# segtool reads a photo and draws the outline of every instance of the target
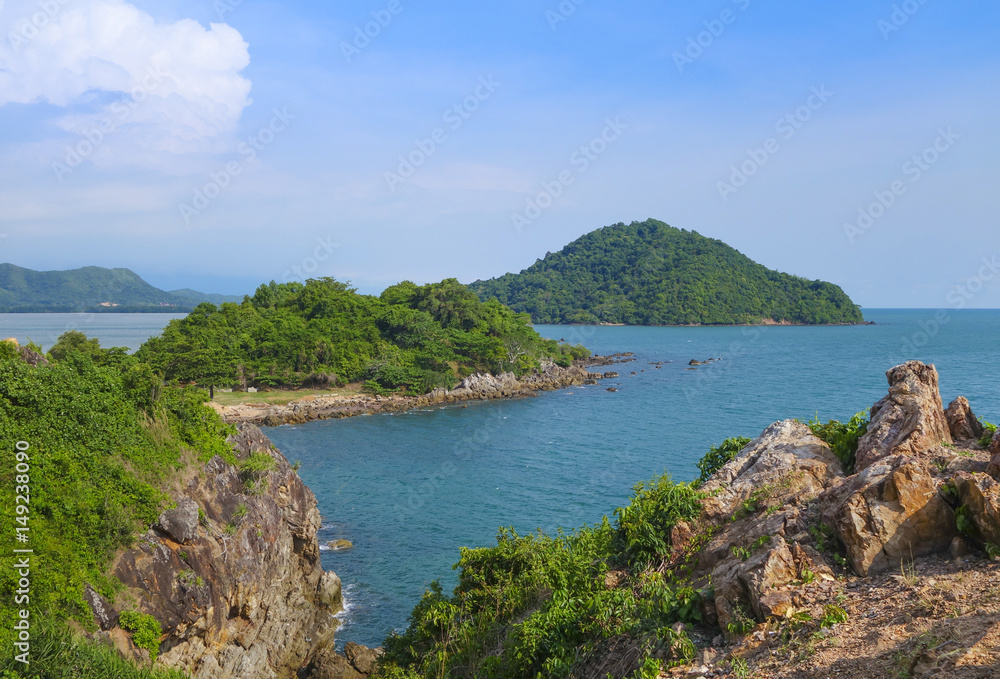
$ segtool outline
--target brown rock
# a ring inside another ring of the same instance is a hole
[[[925,365],[917,361],[911,361],[887,371],[889,394],[873,406],[871,412],[871,422],[865,435],[859,443],[856,461],[856,471],[862,471],[881,459],[894,455],[901,454],[916,457],[944,443],[952,443],[953,439],[945,416],[938,385],[938,373],[933,365]]]
[[[952,541],[949,550],[949,552],[953,559],[957,559],[962,558],[971,554],[971,549],[967,541],[960,536],[956,536]]]
[[[717,567],[712,576],[715,593],[715,604],[720,627],[728,639],[736,636],[730,627],[745,620],[761,621],[775,615],[783,615],[791,606],[791,596],[777,590],[798,578],[795,561],[787,543],[780,537],[775,537],[744,563],[733,557]]]
[[[366,676],[374,673],[377,668],[377,662],[383,653],[382,649],[371,649],[359,644],[349,642],[345,645],[344,654],[357,671]]]
[[[794,420],[785,420],[771,425],[733,459],[716,472],[701,488],[711,496],[704,501],[704,518],[714,522],[729,518],[747,501],[765,501],[772,505],[802,504],[838,482],[844,476],[842,466],[827,444],[815,436],[807,426]]]
[[[965,397],[959,397],[950,404],[946,412],[946,417],[951,435],[956,440],[980,440],[983,436],[986,430],[974,414],[968,401]]]
[[[960,501],[980,538],[983,542],[1000,546],[1000,484],[988,475],[980,473],[973,473],[959,472],[955,478],[955,484],[958,491]]]
[[[954,512],[939,494],[937,482],[924,462],[898,455],[880,461],[820,498],[824,522],[834,527],[845,546],[852,567],[861,576],[899,566],[905,560],[947,549],[956,533]]]

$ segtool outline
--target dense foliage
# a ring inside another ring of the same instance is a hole
[[[137,354],[169,379],[206,385],[275,386],[325,386],[364,382],[373,390],[403,390],[422,394],[438,387],[451,387],[470,373],[511,371],[522,374],[538,366],[540,359],[551,358],[564,365],[589,352],[581,347],[562,346],[540,337],[530,326],[529,316],[515,313],[494,300],[484,303],[454,278],[421,287],[407,281],[386,289],[379,298],[360,294],[343,283],[328,278],[300,283],[263,285],[241,304],[199,305],[189,317],[171,322],[160,337],[149,340]]]
[[[190,290],[180,290],[173,293],[154,288],[129,269],[108,269],[97,267],[88,267],[66,271],[36,271],[9,264],[0,264],[0,312],[40,312],[107,311],[128,312],[161,311],[171,312],[188,311],[203,300],[223,300],[220,296],[206,295]],[[100,307],[104,302],[120,305],[116,307]]]
[[[162,379],[144,364],[121,349],[104,350],[78,332],[64,334],[50,353],[50,363],[33,367],[22,361],[13,343],[0,342],[0,435],[8,460],[13,460],[16,441],[27,445],[29,471],[21,479],[13,464],[5,465],[0,475],[4,507],[13,508],[16,485],[28,486],[30,512],[26,517],[7,510],[0,515],[0,534],[14,536],[18,527],[28,535],[27,546],[40,556],[31,563],[31,621],[75,619],[89,628],[94,620],[82,597],[87,584],[112,600],[120,584],[106,572],[115,551],[132,544],[137,534],[153,523],[168,501],[163,489],[182,467],[220,455],[233,459],[226,437],[232,432],[205,404],[208,395],[192,388],[162,387]],[[3,555],[0,571],[0,647],[9,650],[15,613],[13,594],[18,577],[7,554]],[[147,646],[154,646],[150,622],[140,620],[139,633]],[[91,657],[81,650],[85,661],[103,662],[100,652]],[[82,674],[72,676],[140,676],[127,674]],[[29,676],[70,676],[59,674],[39,674],[33,671]]]
[[[753,324],[768,320],[807,324],[863,323],[861,311],[838,286],[820,281],[812,281],[766,269],[722,242],[704,237],[696,232],[676,229],[654,219],[627,225],[621,223],[589,233],[518,274],[510,274],[487,281],[478,281],[469,286],[484,300],[495,298],[517,311],[529,313],[535,323],[575,324],[610,323],[636,325]]]
[[[380,676],[399,679],[452,677],[456,678],[513,679],[542,677],[607,676],[657,677],[661,668],[693,658],[694,648],[686,633],[674,628],[675,624],[699,622],[702,593],[654,567],[670,552],[669,535],[674,523],[698,516],[702,495],[686,484],[674,484],[666,476],[636,486],[630,505],[616,510],[617,525],[604,522],[569,534],[520,536],[511,529],[500,530],[495,548],[461,549],[459,584],[450,598],[436,582],[414,610],[408,630],[387,640],[387,655]]]

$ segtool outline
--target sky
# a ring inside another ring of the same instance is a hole
[[[653,218],[721,240],[772,269],[836,283],[866,307],[1000,308],[1000,189],[1000,5],[982,0],[878,2],[551,0],[459,3],[430,0],[371,0],[345,3],[233,0],[0,0],[0,260],[43,271],[92,265],[130,268],[159,288],[242,294],[265,282],[332,276],[371,294],[405,278],[423,284],[454,276],[465,283],[521,270],[587,232],[607,225]]]

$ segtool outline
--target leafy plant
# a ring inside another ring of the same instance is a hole
[[[985,432],[979,443],[982,448],[988,448],[997,430],[997,425],[986,422],[982,422]]]
[[[834,625],[846,622],[849,618],[848,613],[842,608],[833,604],[825,606],[823,615],[819,621],[820,628],[834,627]]]
[[[817,415],[808,425],[814,434],[829,445],[836,456],[840,460],[848,474],[854,474],[855,460],[859,442],[866,432],[869,424],[869,411],[863,411],[853,416],[847,423],[832,420],[824,424],[820,422]]]
[[[749,679],[752,675],[751,671],[746,660],[742,658],[734,658],[731,662],[731,668],[734,674],[737,679]]]
[[[119,626],[124,630],[131,632],[133,643],[138,647],[149,651],[151,662],[155,662],[159,649],[160,639],[162,635],[161,625],[153,616],[132,610],[126,610],[121,613],[119,619]]]
[[[670,532],[679,521],[691,521],[701,513],[701,501],[705,496],[690,484],[672,482],[667,474],[647,483],[641,482],[634,487],[630,504],[615,511],[617,520],[616,543],[629,561],[638,565],[647,564],[670,553]]]
[[[697,466],[700,471],[700,476],[694,485],[699,486],[703,484],[716,472],[733,459],[750,443],[751,439],[744,437],[732,437],[717,446],[711,447],[708,453],[698,462]]]

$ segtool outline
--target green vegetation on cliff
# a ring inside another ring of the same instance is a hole
[[[536,324],[608,323],[633,325],[752,324],[771,321],[804,324],[860,323],[864,320],[860,310],[838,286],[820,281],[812,281],[767,269],[722,242],[654,220],[625,225],[621,223],[591,232],[518,274],[509,274],[487,281],[477,281],[469,286],[484,300],[495,298],[516,311],[528,313]]]
[[[421,287],[407,281],[386,289],[380,297],[361,295],[343,283],[327,278],[306,283],[265,284],[241,304],[199,305],[189,317],[172,321],[160,336],[149,340],[137,354],[170,380],[222,386],[329,386],[365,381],[372,390],[402,390],[421,394],[439,387],[452,387],[463,377],[476,372],[529,372],[547,357],[563,365],[588,352],[580,347],[568,347],[540,337],[531,327],[528,315],[514,313],[494,300],[484,303],[454,278]]]
[[[93,616],[83,597],[87,584],[112,600],[121,584],[106,572],[117,549],[132,545],[137,535],[154,522],[169,500],[164,490],[184,466],[219,455],[233,457],[225,440],[231,431],[205,403],[207,395],[198,390],[165,386],[152,369],[121,349],[105,350],[75,331],[65,334],[50,352],[49,362],[34,367],[23,361],[15,344],[0,341],[0,437],[7,449],[8,463],[0,474],[5,510],[0,517],[0,534],[28,536],[20,546],[34,550],[31,569],[32,657],[36,661],[30,672],[13,660],[12,645],[17,608],[14,598],[19,576],[9,551],[3,555],[0,571],[0,669],[18,670],[20,676],[131,677],[167,675],[140,673],[121,659],[116,666],[113,653],[74,642],[67,649],[60,626],[45,622],[73,620],[93,629]],[[68,674],[56,673],[60,649],[69,653],[63,660],[77,662]],[[26,513],[14,512],[15,493],[28,499]],[[15,447],[23,452],[21,469],[15,467]]]

